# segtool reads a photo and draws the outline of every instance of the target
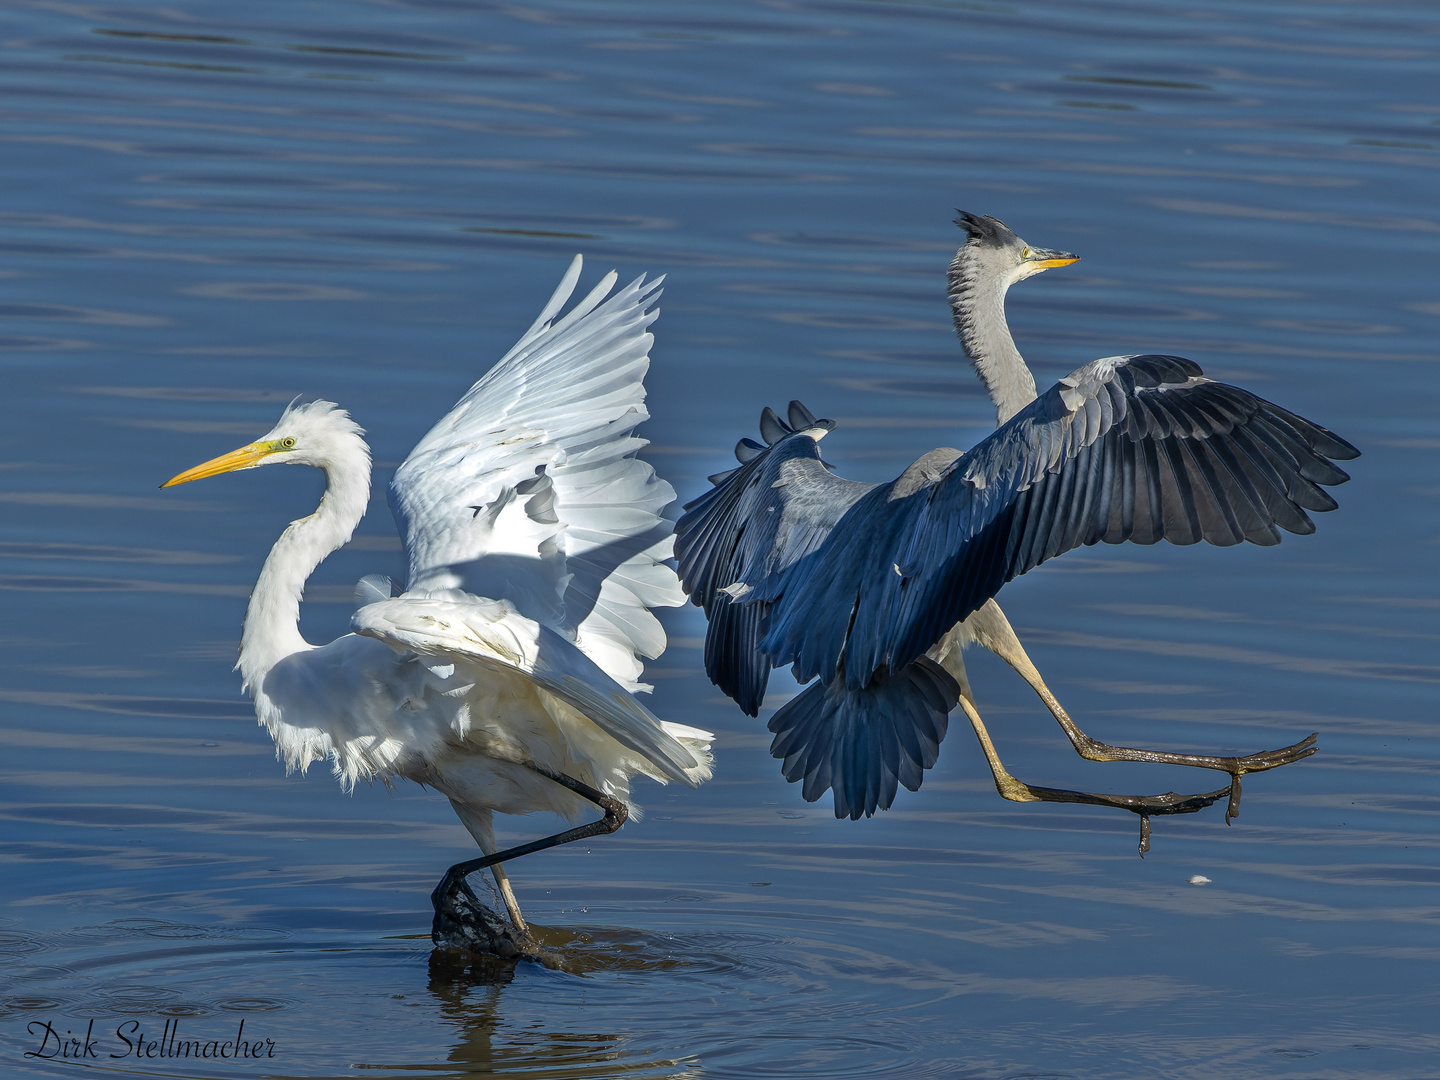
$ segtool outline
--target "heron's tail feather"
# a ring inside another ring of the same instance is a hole
[[[890,807],[901,783],[912,792],[921,786],[923,771],[933,766],[948,728],[948,712],[958,703],[960,686],[943,668],[923,656],[897,673],[880,675],[862,690],[849,690],[842,671],[830,683],[816,682],[776,712],[767,726],[775,735],[771,748],[772,756],[783,759],[783,774],[790,782],[803,781],[802,795],[809,802],[833,788],[835,817],[855,820]]]

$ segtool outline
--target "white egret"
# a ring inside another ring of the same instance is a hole
[[[361,429],[333,402],[292,403],[271,431],[253,443],[182,473],[162,486],[270,464],[304,464],[323,470],[327,486],[317,511],[287,527],[264,563],[246,612],[237,667],[288,771],[328,758],[346,789],[358,781],[409,779],[443,792],[485,856],[452,866],[433,893],[436,941],[495,941],[494,925],[467,936],[464,923],[483,913],[464,876],[490,866],[519,940],[528,930],[501,863],[522,854],[619,828],[629,814],[630,781],[637,774],[693,786],[710,776],[709,732],[659,720],[637,700],[643,659],[662,653],[666,636],[650,609],[684,603],[670,558],[670,524],[660,513],[675,492],[634,454],[647,443],[632,432],[647,417],[644,388],[660,281],[637,280],[606,299],[617,279],[613,271],[558,321],[579,277],[582,261],[577,255],[551,299],[522,339],[428,432],[398,469],[388,491],[408,560],[408,588],[397,596],[388,579],[362,579],[350,633],[320,647],[305,641],[297,626],[304,581],[324,558],[349,540],[369,503],[371,460]],[[497,850],[492,815],[551,811],[574,821],[591,803],[605,812],[601,820],[505,851]]]
[[[968,451],[932,449],[887,485],[864,484],[831,475],[817,444],[835,425],[791,401],[787,423],[767,407],[760,420],[763,443],[743,438],[735,451],[741,467],[712,477],[713,489],[688,504],[677,525],[677,556],[685,589],[707,612],[706,673],[751,716],[758,712],[771,667],[791,665],[798,681],[818,679],[771,718],[772,752],[811,802],[831,789],[836,817],[860,818],[890,806],[900,785],[917,791],[946,733],[948,712],[959,703],[977,733],[1001,796],[1017,801],[1081,802],[1120,807],[1141,815],[1141,854],[1149,847],[1149,814],[1192,812],[1230,795],[1229,817],[1237,811],[1241,775],[1294,761],[1313,752],[1314,735],[1288,748],[1239,758],[1113,747],[1085,736],[1048,692],[993,598],[1005,582],[1076,546],[1104,543],[1276,544],[1282,529],[1301,534],[1315,531],[1306,511],[1331,511],[1337,504],[1321,487],[1349,479],[1331,460],[1357,457],[1358,450],[1326,429],[1237,387],[1211,381],[1187,358],[1149,354],[1105,358],[1085,365],[1040,396],[1005,322],[1004,297],[1011,284],[1078,258],[1066,252],[1031,247],[996,219],[960,214],[969,237],[950,267],[950,297],[957,330],[997,408],[998,430]],[[1091,760],[1158,761],[1230,772],[1230,787],[1202,795],[1124,796],[1059,790],[1026,785],[1006,772],[974,704],[960,652],[975,642],[1002,656],[1040,693],[1081,754]]]

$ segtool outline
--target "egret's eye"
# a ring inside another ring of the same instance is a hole
[[[286,449],[290,449],[294,447],[296,443],[295,437],[286,437],[281,440],[280,443],[281,448]]]

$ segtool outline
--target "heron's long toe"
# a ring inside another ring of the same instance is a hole
[[[1238,816],[1242,792],[1241,779],[1247,773],[1264,771],[1292,763],[1315,753],[1318,733],[1313,733],[1306,738],[1287,747],[1240,757],[1215,759],[1228,766],[1224,770],[1230,773],[1232,780],[1226,812],[1226,825]]]
[[[1176,765],[1209,769],[1225,772],[1236,778],[1248,773],[1264,771],[1292,763],[1315,753],[1318,734],[1314,733],[1290,746],[1243,756],[1224,756],[1162,751],[1115,746],[1101,742],[1079,731],[1071,740],[1079,753],[1089,761],[1129,761]]]
[[[1235,800],[1239,781],[1234,779],[1230,786],[1204,794],[1184,795],[1174,792],[1157,795],[1139,796],[1091,793],[1062,789],[1053,789],[1025,784],[1007,776],[1011,783],[1023,789],[1025,795],[1016,801],[1068,802],[1112,807],[1129,811],[1141,818],[1139,852],[1142,857],[1150,848],[1150,816],[1195,813],[1228,796]],[[1002,788],[1002,795],[1015,800],[1016,794],[1009,794]]]
[[[1217,762],[1224,763],[1219,767],[1237,777],[1246,773],[1264,771],[1295,762],[1316,752],[1316,743],[1319,733],[1313,733],[1304,739],[1287,747],[1258,753],[1242,757],[1216,758]]]
[[[1234,777],[1230,787],[1201,795],[1182,796],[1173,792],[1160,796],[1136,797],[1115,797],[1129,803],[1123,807],[1139,815],[1140,819],[1139,853],[1142,858],[1150,850],[1151,842],[1150,814],[1170,814],[1193,813],[1210,806],[1221,798],[1230,795],[1230,809],[1238,805],[1239,791],[1239,777]],[[1227,825],[1231,816],[1227,807]]]
[[[1193,813],[1208,807],[1231,793],[1231,785],[1205,794],[1184,795],[1174,792],[1147,796],[1107,794],[1048,788],[1022,784],[1029,797],[1025,801],[1063,802],[1116,807],[1144,816]]]

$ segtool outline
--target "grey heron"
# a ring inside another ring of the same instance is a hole
[[[289,772],[329,758],[339,782],[413,780],[445,794],[484,856],[453,865],[433,892],[435,944],[463,944],[503,952],[524,951],[529,932],[501,863],[534,851],[615,830],[627,819],[631,780],[636,774],[693,786],[710,776],[710,733],[657,719],[638,699],[643,658],[659,656],[667,640],[651,609],[685,602],[669,560],[673,543],[663,511],[674,490],[634,455],[646,443],[632,432],[646,418],[644,385],[659,283],[639,279],[613,294],[614,271],[562,317],[582,270],[579,255],[529,330],[421,440],[396,471],[388,496],[408,555],[408,589],[400,592],[388,579],[362,578],[350,633],[320,647],[304,640],[297,627],[304,582],[323,559],[350,539],[370,500],[371,458],[358,425],[331,401],[293,402],[268,435],[184,472],[162,487],[269,464],[302,464],[323,470],[327,487],[316,512],[289,525],[265,560],[245,614],[237,669]],[[592,805],[604,812],[601,820],[501,852],[496,842],[492,815],[552,811],[573,821]],[[468,874],[490,867],[514,928],[490,916],[464,881]]]
[[[771,668],[791,664],[797,681],[812,683],[771,717],[772,752],[809,802],[832,790],[835,816],[856,819],[890,807],[900,784],[914,792],[937,759],[952,707],[959,703],[981,743],[999,794],[1014,801],[1084,802],[1128,809],[1141,817],[1141,853],[1149,847],[1149,815],[1194,812],[1228,795],[1227,821],[1238,812],[1240,777],[1313,754],[1315,735],[1289,747],[1239,758],[1112,747],[1081,732],[1046,686],[993,598],[1005,582],[1076,546],[1106,543],[1278,544],[1281,531],[1314,532],[1308,513],[1336,508],[1323,488],[1349,479],[1334,463],[1360,453],[1328,430],[1237,387],[1210,381],[1193,361],[1169,355],[1140,354],[1093,360],[1040,395],[1005,322],[1004,299],[1010,284],[1079,258],[1067,252],[1030,247],[997,219],[962,213],[956,222],[968,233],[949,269],[949,294],[956,330],[997,409],[998,429],[966,453],[945,447],[926,453],[889,484],[863,484],[834,475],[820,457],[818,443],[836,425],[792,401],[786,422],[768,407],[761,416],[762,443],[743,438],[735,450],[741,467],[712,477],[712,489],[687,505],[677,524],[676,550],[683,587],[708,616],[706,673],[749,714],[757,715]],[[1006,771],[974,703],[960,651],[975,642],[998,654],[1028,680],[1085,759],[1143,761],[1202,767],[1230,773],[1230,786],[1204,795],[1125,796],[1051,789],[1025,784]]]

